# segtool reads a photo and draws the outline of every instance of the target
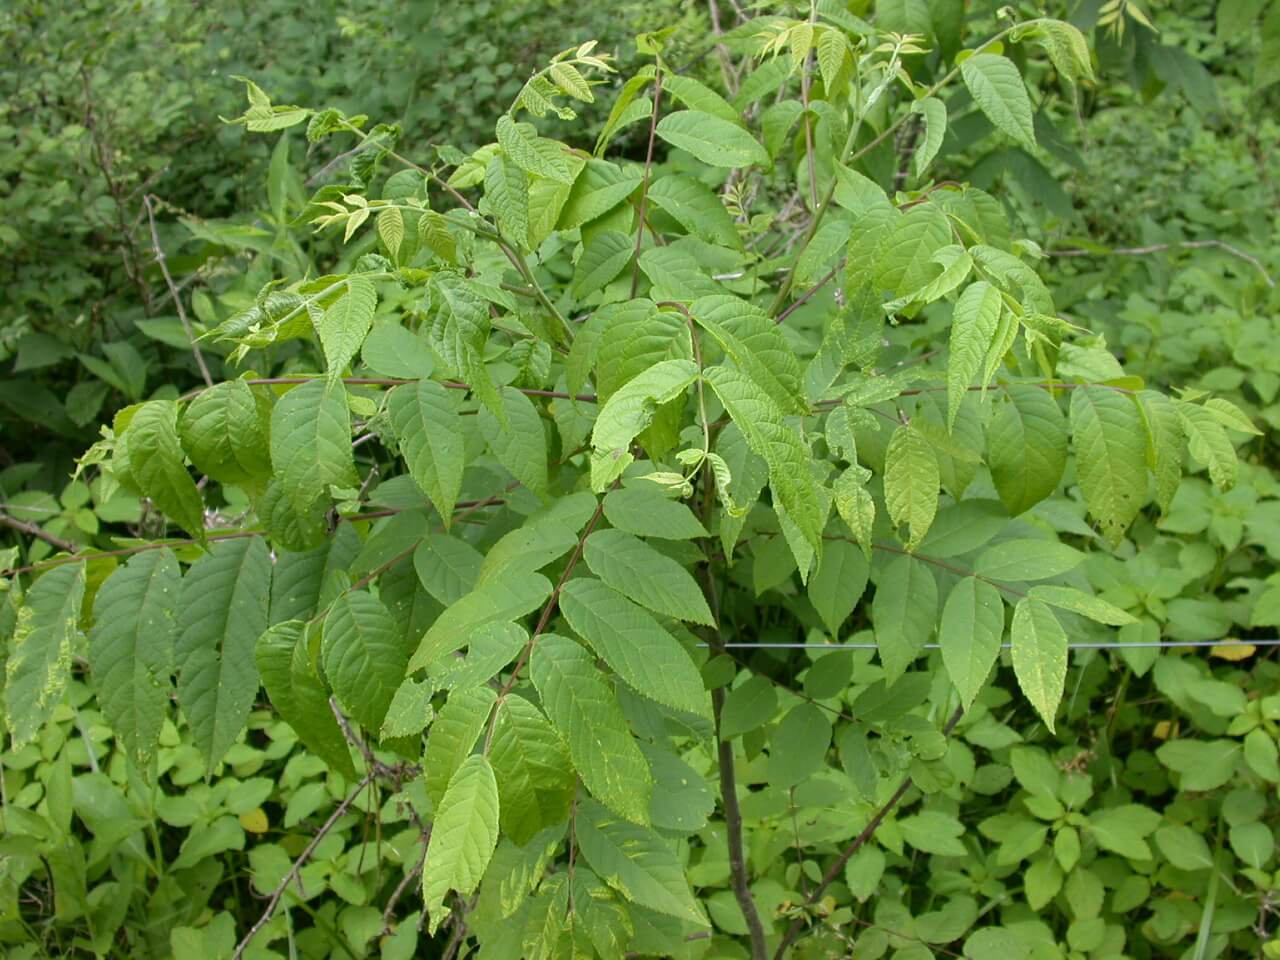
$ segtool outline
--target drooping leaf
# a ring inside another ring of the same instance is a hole
[[[547,489],[547,463],[546,440],[541,417],[527,396],[514,388],[503,387],[500,394],[502,406],[505,412],[506,424],[487,409],[482,408],[478,417],[482,432],[490,448],[501,464],[527,488],[538,496],[545,496]]]
[[[693,578],[681,565],[643,541],[621,530],[598,530],[585,541],[584,557],[589,567],[607,584],[630,599],[658,613],[684,620],[711,625],[712,617],[702,592]]]
[[[86,572],[84,563],[74,563],[56,567],[37,579],[28,592],[18,613],[6,666],[5,698],[6,723],[15,748],[30,743],[40,732],[61,700],[69,678],[73,653],[79,635],[78,624],[86,586]]]
[[[452,692],[432,724],[424,754],[423,763],[427,794],[434,805],[438,805],[454,775],[468,757],[487,726],[491,712],[497,700],[497,693],[489,686],[476,686]]]
[[[575,790],[576,780],[567,750],[550,723],[532,703],[515,694],[509,694],[497,707],[491,753],[501,801],[501,823],[503,832],[523,846],[543,829],[561,823],[568,817]]]
[[[727,120],[699,110],[683,110],[667,114],[657,123],[656,133],[673,146],[686,151],[706,164],[716,167],[746,167],[754,164],[766,168],[770,166],[770,158],[764,148],[742,127]]]
[[[499,799],[496,779],[488,758],[482,755],[475,755],[466,760],[451,779],[435,817],[423,872],[423,894],[429,931],[434,933],[448,914],[442,908],[445,894],[451,891],[467,897],[479,886],[497,845],[499,824]]]
[[[961,73],[964,81],[978,106],[997,128],[1028,149],[1035,149],[1035,137],[1030,100],[1017,67],[1005,57],[992,53],[979,53],[968,58],[961,64]]]
[[[272,562],[265,542],[257,536],[212,543],[207,553],[191,565],[182,581],[178,617],[179,631],[175,642],[178,700],[209,771],[213,769],[240,735],[257,694],[259,678],[254,655],[255,644],[267,627]]]
[[[872,616],[877,645],[887,681],[891,684],[898,679],[922,649],[937,623],[938,613],[937,583],[927,565],[908,556],[898,556],[882,570],[873,601]]]
[[[597,419],[592,435],[591,477],[593,490],[600,492],[606,489],[635,458],[629,450],[632,441],[652,422],[658,407],[680,395],[699,374],[696,365],[687,359],[663,360],[627,382],[610,396]]]
[[[636,823],[647,823],[652,781],[649,769],[612,691],[595,666],[591,655],[573,640],[546,633],[537,639],[531,659],[531,675],[549,719],[568,747],[573,764],[588,791],[615,813]]]
[[[599,804],[587,801],[580,805],[577,821],[577,837],[583,857],[595,872],[628,900],[667,915],[705,926],[707,922],[700,906],[690,890],[682,868],[670,844],[652,829],[618,818]]]
[[[317,504],[329,502],[329,485],[346,487],[355,485],[356,477],[351,444],[351,425],[345,390],[342,385],[315,380],[291,389],[277,402],[272,412],[270,446],[274,475],[296,512],[305,515],[313,511]]]
[[[385,606],[366,590],[350,590],[336,598],[325,617],[321,653],[325,673],[339,702],[369,731],[378,731],[389,706],[406,673],[407,648]]]
[[[985,683],[998,656],[1004,629],[1004,604],[996,588],[975,577],[965,577],[951,591],[944,606],[939,629],[939,639],[944,665],[967,711]]]
[[[1056,401],[1048,391],[1033,386],[1009,385],[1002,400],[997,401],[995,413],[988,428],[988,458],[994,483],[1002,501],[1011,516],[1017,516],[1055,492],[1065,469],[1067,457],[1067,435],[1066,422]]]
[[[341,296],[327,307],[314,322],[322,345],[329,374],[331,379],[338,377],[359,351],[370,329],[377,302],[376,290],[372,281],[360,276],[351,276],[346,280],[345,289]],[[398,209],[386,212],[398,213]]]
[[[184,456],[177,429],[177,405],[174,401],[153,400],[139,405],[133,413],[126,432],[130,475],[138,489],[192,536],[202,539],[204,535],[204,511],[201,496],[184,463]]]
[[[559,598],[560,607],[572,629],[590,643],[592,647],[626,683],[639,693],[671,708],[710,717],[709,699],[698,671],[688,653],[652,616],[607,585],[591,578],[578,578],[565,583]]]
[[[113,572],[96,592],[94,603],[94,627],[89,636],[89,664],[102,712],[113,730],[143,770],[156,747],[171,696],[175,633],[181,575],[176,559],[169,549],[141,552]]]
[[[1141,417],[1133,398],[1105,387],[1085,386],[1072,391],[1071,408],[1071,430],[1076,452],[1076,471],[1081,490],[1090,513],[1099,524],[1105,537],[1114,545],[1118,544],[1147,497],[1147,484],[1144,433]]]
[[[458,415],[443,386],[433,381],[421,380],[415,384],[404,384],[393,389],[388,396],[387,407],[393,430],[414,481],[433,502],[447,529],[451,522],[465,467],[465,455],[462,430]]]
[[[250,386],[241,379],[217,384],[197,395],[184,409],[178,423],[183,447],[197,470],[220,482],[234,484],[263,479],[272,473],[267,434],[268,420],[261,403]]]
[[[948,401],[947,418],[948,429],[952,429],[961,404],[985,360],[997,327],[1002,307],[1002,299],[998,290],[986,281],[977,281],[966,288],[957,301],[952,316],[948,369],[947,397]]]
[[[1014,610],[1011,635],[1013,667],[1020,687],[1050,729],[1054,731],[1055,717],[1065,685],[1068,654],[1067,636],[1050,607],[1041,601],[1027,597],[1020,600]]]

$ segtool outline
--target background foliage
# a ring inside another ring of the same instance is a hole
[[[425,757],[419,757],[426,702],[407,702],[404,728],[383,719],[395,699],[434,690],[365,690],[346,705],[386,752],[349,752],[342,728],[298,723],[307,677],[340,672],[300,656],[310,637],[288,623],[328,607],[324,628],[377,634],[379,616],[342,592],[415,546],[425,530],[377,514],[423,506],[391,450],[414,462],[393,403],[356,453],[360,477],[334,475],[340,513],[362,513],[267,590],[251,576],[182,602],[176,711],[167,706],[168,661],[110,682],[92,668],[121,638],[89,625],[109,563],[9,579],[0,634],[71,623],[66,696],[16,710],[11,656],[0,859],[0,934],[13,956],[229,956],[278,893],[281,902],[246,955],[556,955],[559,931],[538,928],[561,897],[598,905],[576,950],[615,956],[595,932],[630,930],[630,951],[659,956],[751,957],[752,934],[735,897],[716,744],[619,686],[627,726],[641,737],[656,799],[638,812],[674,843],[692,903],[610,894],[598,838],[625,827],[544,770],[534,824],[574,802],[575,837],[508,822],[473,909],[478,941],[458,922],[429,939],[419,889],[430,824],[484,696],[438,695]],[[356,183],[372,199],[394,195],[395,163],[336,139],[305,145],[299,131],[262,137],[216,121],[243,110],[243,74],[280,102],[366,113],[415,161],[452,163],[486,141],[528,74],[569,41],[600,37],[625,77],[645,62],[629,36],[675,23],[668,61],[714,87],[723,81],[707,8],[525,4],[396,10],[373,4],[242,5],[86,4],[73,11],[24,2],[2,13],[4,117],[0,122],[0,271],[3,275],[0,514],[12,536],[4,567],[41,563],[63,547],[119,549],[168,533],[234,529],[262,512],[260,493],[202,463],[204,502],[132,494],[94,466],[70,480],[75,460],[129,404],[184,397],[204,384],[172,291],[197,335],[260,307],[266,284],[368,269],[367,254],[405,263],[371,220],[354,239],[304,230],[307,198],[327,181]],[[1151,648],[1072,653],[1061,711],[1050,731],[1004,666],[952,726],[947,666],[935,650],[889,689],[874,650],[738,650],[700,665],[708,686],[726,685],[719,730],[734,752],[751,892],[773,942],[802,919],[794,956],[1235,956],[1262,952],[1277,926],[1275,836],[1280,674],[1270,647]],[[1241,457],[1195,450],[1168,510],[1145,509],[1116,547],[1101,541],[1071,478],[1000,537],[1029,541],[1054,533],[1087,556],[1061,583],[1100,597],[1133,621],[1117,630],[1070,619],[1072,639],[1203,642],[1274,637],[1280,622],[1280,501],[1271,433],[1278,425],[1276,118],[1280,3],[1079,4],[1048,10],[1088,30],[1098,80],[1065,86],[1042,55],[1010,48],[1034,93],[1036,147],[1002,135],[958,93],[931,177],[973,183],[996,198],[1014,236],[1030,237],[1047,256],[1035,261],[1060,316],[1106,340],[1074,339],[1058,353],[1058,374],[1089,382],[1118,374],[1089,347],[1106,344],[1147,387],[1202,390],[1233,403],[1263,435],[1229,434]],[[836,540],[806,585],[771,509],[746,520],[749,546],[726,575],[718,618],[726,639],[873,641],[872,590],[893,558]],[[568,468],[504,455],[497,415],[472,402],[466,486],[451,490],[462,519],[449,538],[485,552],[553,548],[503,539],[539,506],[533,492]],[[183,630],[232,612],[225,636],[254,637],[224,663],[253,661],[267,689],[236,689],[244,731],[188,707]],[[922,33],[949,58],[997,30],[993,5],[877,3],[844,8],[884,29]],[[376,593],[396,632],[415,637],[460,591],[475,556],[458,553],[459,573],[402,562],[382,576]],[[721,189],[746,241],[805,222],[803,200],[785,217],[791,176],[806,184],[804,138],[793,129],[754,195]],[[303,339],[272,343],[242,362],[232,341],[199,344],[212,379],[316,372],[331,345]],[[268,571],[271,561],[247,539],[140,554],[116,570],[179,591],[179,562]],[[922,552],[967,571],[996,529],[959,505],[944,500]],[[885,329],[882,368],[913,361],[947,340],[949,306]],[[569,246],[539,250],[538,280],[585,315],[595,284]],[[514,346],[493,360],[503,381],[529,389],[565,390],[553,352]],[[540,121],[539,132],[589,150],[618,89],[602,85],[578,122]],[[931,179],[897,172],[918,141],[905,138],[867,157],[859,169],[890,189],[919,190]],[[590,422],[573,403],[539,406],[562,455],[590,442]],[[365,345],[365,372],[379,376],[418,357],[389,333],[380,355]],[[609,155],[638,171],[647,145],[644,123],[620,132]],[[792,314],[797,351],[834,303],[829,290]],[[912,784],[869,843],[838,857],[907,776]],[[658,171],[725,181],[659,140]],[[966,453],[946,447],[936,466],[944,489],[965,487]],[[676,588],[691,651],[711,611]],[[499,258],[456,229],[453,248],[496,277]],[[881,475],[891,430],[859,441],[858,458]],[[727,36],[730,64],[742,63],[766,20]],[[561,603],[568,627],[590,640],[589,599]],[[624,540],[582,560],[603,582]],[[716,229],[685,224],[666,206],[650,213],[669,234]],[[417,309],[388,284],[378,320]],[[678,569],[696,556],[680,536],[660,551]],[[554,711],[535,660],[528,695]],[[362,420],[379,399],[355,386],[352,410]],[[588,521],[561,487],[561,520]],[[237,398],[248,436],[260,397]],[[573,880],[564,852],[593,844]],[[424,231],[420,264],[447,259]],[[423,487],[439,509],[448,482]],[[608,806],[632,802],[586,784]],[[817,282],[832,260],[801,267]],[[743,269],[709,259],[707,273]],[[568,770],[563,747],[546,766]],[[283,883],[304,853],[299,883]]]

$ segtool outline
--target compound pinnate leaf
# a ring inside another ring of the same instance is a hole
[[[79,635],[78,624],[85,592],[86,574],[83,562],[57,567],[41,576],[30,589],[18,614],[7,662],[4,704],[8,728],[15,747],[30,743],[43,727],[60,701],[69,678],[73,652]]]
[[[434,934],[447,915],[442,908],[445,895],[451,890],[465,897],[474,892],[482,879],[497,846],[499,823],[499,799],[496,778],[488,757],[475,755],[465,761],[450,780],[434,819],[423,874],[423,893],[429,931]]]
[[[270,554],[263,538],[250,537],[216,542],[188,570],[182,581],[175,653],[179,702],[209,770],[213,769],[243,729],[258,691],[259,679],[254,654],[255,643],[268,626],[269,595],[272,569]]]
[[[531,675],[552,724],[568,747],[573,764],[588,791],[615,813],[636,823],[648,823],[652,779],[647,763],[605,678],[595,666],[594,659],[580,644],[552,633],[538,637],[531,659]]]
[[[639,693],[671,708],[710,717],[709,699],[699,673],[687,651],[651,615],[605,583],[591,578],[572,579],[564,585],[559,598],[560,608],[573,630],[590,643],[593,648],[626,683]]]
[[[95,625],[89,636],[89,662],[94,684],[106,721],[143,769],[155,749],[169,704],[181,573],[176,559],[169,549],[139,553],[111,574],[97,591],[93,606]]]

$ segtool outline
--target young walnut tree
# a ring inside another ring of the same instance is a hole
[[[352,793],[384,784],[421,826],[421,905],[411,856],[395,897],[450,956],[475,944],[483,957],[684,956],[711,936],[737,939],[737,956],[799,956],[806,939],[832,944],[868,866],[859,853],[878,829],[929,853],[964,854],[952,809],[929,802],[955,778],[947,736],[1001,668],[1051,731],[1065,690],[1069,637],[1098,637],[1133,617],[1093,594],[1077,569],[1090,552],[1114,549],[1139,513],[1167,510],[1188,456],[1226,490],[1238,470],[1231,436],[1254,428],[1232,403],[1196,393],[1168,396],[1127,375],[1102,339],[1060,315],[1040,275],[1038,246],[1018,237],[998,197],[933,173],[953,119],[984,117],[992,136],[1035,150],[1038,129],[1024,76],[1067,90],[1092,80],[1091,52],[1075,27],[1048,18],[1015,23],[962,50],[959,22],[926,35],[887,13],[873,25],[824,2],[806,20],[766,16],[725,37],[732,84],[718,92],[666,61],[661,33],[638,39],[652,64],[619,85],[592,42],[563,52],[529,80],[479,151],[400,144],[398,128],[335,110],[276,105],[250,80],[242,124],[252,132],[334,142],[347,158],[300,210],[299,223],[342,234],[346,252],[325,276],[292,275],[283,255],[257,297],[204,333],[240,375],[177,399],[150,399],[121,410],[82,465],[143,496],[184,535],[47,560],[24,581],[3,703],[16,746],[38,737],[81,654],[116,738],[147,779],[172,699],[212,772],[242,735],[259,692]],[[306,849],[236,952],[249,955],[283,939]],[[954,908],[949,937],[973,956],[1008,956],[998,917]],[[591,151],[543,135],[608,89],[613,104]],[[831,644],[754,670],[735,643]],[[1044,506],[1051,496],[1083,503],[1088,522]]]

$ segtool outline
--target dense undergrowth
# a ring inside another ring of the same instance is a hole
[[[851,39],[847,61],[819,43],[793,55],[810,8],[628,8],[625,18],[537,3],[395,13],[371,4],[211,4],[184,18],[162,4],[53,14],[32,3],[0,15],[0,35],[24,51],[0,68],[8,105],[0,123],[0,345],[0,480],[7,671],[0,863],[0,941],[13,957],[195,955],[265,957],[992,957],[1272,957],[1280,913],[1277,823],[1280,597],[1280,353],[1280,125],[1276,121],[1280,2],[1048,5],[1088,35],[1089,70],[1062,38],[1002,46],[1032,92],[1034,145],[1016,107],[978,109],[967,74],[938,92],[946,135],[895,72],[927,86],[1003,26],[993,4],[926,3],[816,4],[813,22]],[[958,230],[912,252],[966,274],[949,287],[918,263],[862,282],[853,263],[890,261],[869,222],[936,216]],[[990,291],[1019,340],[981,353],[956,391],[962,305]],[[521,85],[560,48],[565,20],[605,42],[520,101]],[[648,110],[610,111],[626,95],[701,122],[651,138]],[[1100,481],[1078,393],[1098,406],[1110,470]],[[587,90],[579,120],[535,116],[543,99]],[[863,119],[847,169],[837,166],[845,109]],[[609,401],[650,372],[638,419]],[[751,434],[791,401],[774,442]],[[811,643],[805,648],[720,648],[724,642]],[[613,51],[621,80],[589,61]],[[886,34],[921,33],[921,55]],[[612,636],[649,645],[639,663]],[[673,35],[625,38],[673,22]]]

